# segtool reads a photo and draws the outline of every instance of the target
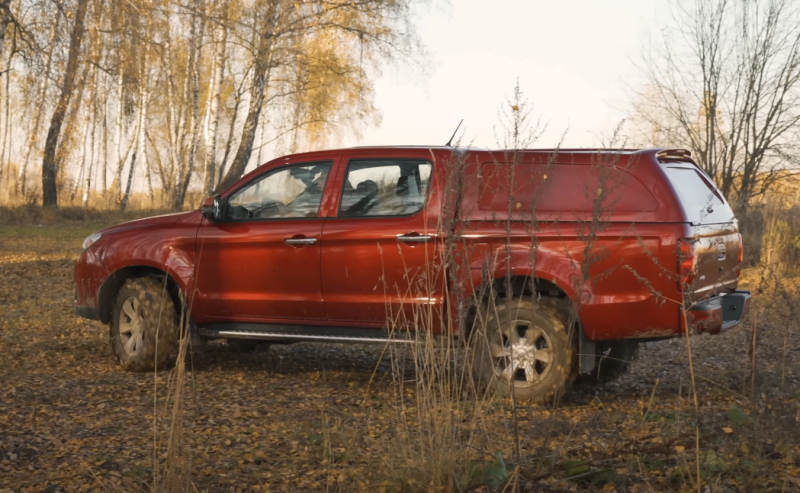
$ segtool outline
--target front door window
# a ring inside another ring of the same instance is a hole
[[[285,167],[271,172],[238,190],[229,199],[226,214],[226,220],[231,221],[318,217],[324,188],[330,169],[329,163]]]

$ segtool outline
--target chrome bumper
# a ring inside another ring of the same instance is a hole
[[[738,290],[733,292],[713,297],[699,302],[691,307],[687,312],[687,321],[692,329],[698,333],[717,334],[738,325],[749,311],[751,296],[751,291]]]

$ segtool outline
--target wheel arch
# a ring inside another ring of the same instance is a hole
[[[478,249],[471,255],[468,272],[466,268],[456,282],[451,303],[453,307],[451,314],[458,317],[457,306],[466,307],[466,330],[469,335],[477,306],[489,297],[508,299],[533,295],[568,299],[578,310],[582,301],[590,298],[590,284],[580,282],[580,267],[558,251],[543,246],[534,251],[528,246],[515,246],[490,253],[488,244],[483,250]],[[581,332],[583,328],[578,312],[577,316]]]
[[[485,244],[484,248],[477,248],[469,254],[468,269],[464,269],[463,273],[457,276],[462,296],[471,297],[481,290],[491,287],[495,294],[505,295],[509,281],[513,294],[520,295],[525,292],[532,293],[534,287],[540,295],[551,296],[565,296],[576,304],[591,298],[591,283],[583,282],[579,264],[550,245],[541,245],[534,250],[528,245],[513,245],[509,247],[502,247],[492,250],[490,244]]]
[[[132,265],[117,269],[107,277],[101,286],[98,295],[98,312],[99,318],[102,323],[109,323],[111,320],[113,304],[117,294],[128,279],[141,278],[147,277],[164,280],[166,288],[179,314],[182,305],[180,297],[180,293],[183,288],[172,275],[165,271],[156,267],[145,265]]]
[[[531,299],[536,296],[568,299],[574,305],[574,299],[567,290],[558,283],[543,277],[527,274],[517,274],[509,276],[496,274],[491,277],[486,277],[481,280],[476,279],[475,283],[478,287],[468,293],[462,300],[467,301],[461,305],[466,307],[466,319],[465,328],[467,338],[471,334],[478,305],[488,302],[490,298],[496,298],[501,300],[526,298]],[[508,292],[507,286],[511,286],[511,293]]]
[[[558,282],[536,275],[532,274],[522,275],[518,274],[509,276],[494,277],[491,282],[491,289],[498,297],[503,298],[529,296],[536,294],[540,296],[556,297],[561,298],[565,297],[573,301],[567,290],[560,286]],[[507,293],[510,286],[511,293]]]

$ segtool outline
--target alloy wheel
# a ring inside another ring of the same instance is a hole
[[[143,345],[144,331],[144,322],[141,303],[137,297],[128,297],[123,302],[120,313],[119,328],[120,341],[125,352],[131,356],[135,356],[141,349]]]
[[[546,332],[529,321],[521,320],[513,320],[502,325],[489,341],[490,351],[493,363],[495,377],[515,387],[532,387],[541,381],[550,371],[553,364],[553,345]]]

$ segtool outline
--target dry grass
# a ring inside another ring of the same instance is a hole
[[[55,226],[72,225],[78,226],[88,224],[111,225],[135,219],[173,212],[167,209],[130,209],[123,213],[117,210],[113,210],[77,207],[61,207],[57,209],[45,209],[37,205],[24,205],[13,207],[0,207],[0,225],[17,226],[42,225],[51,225]]]

